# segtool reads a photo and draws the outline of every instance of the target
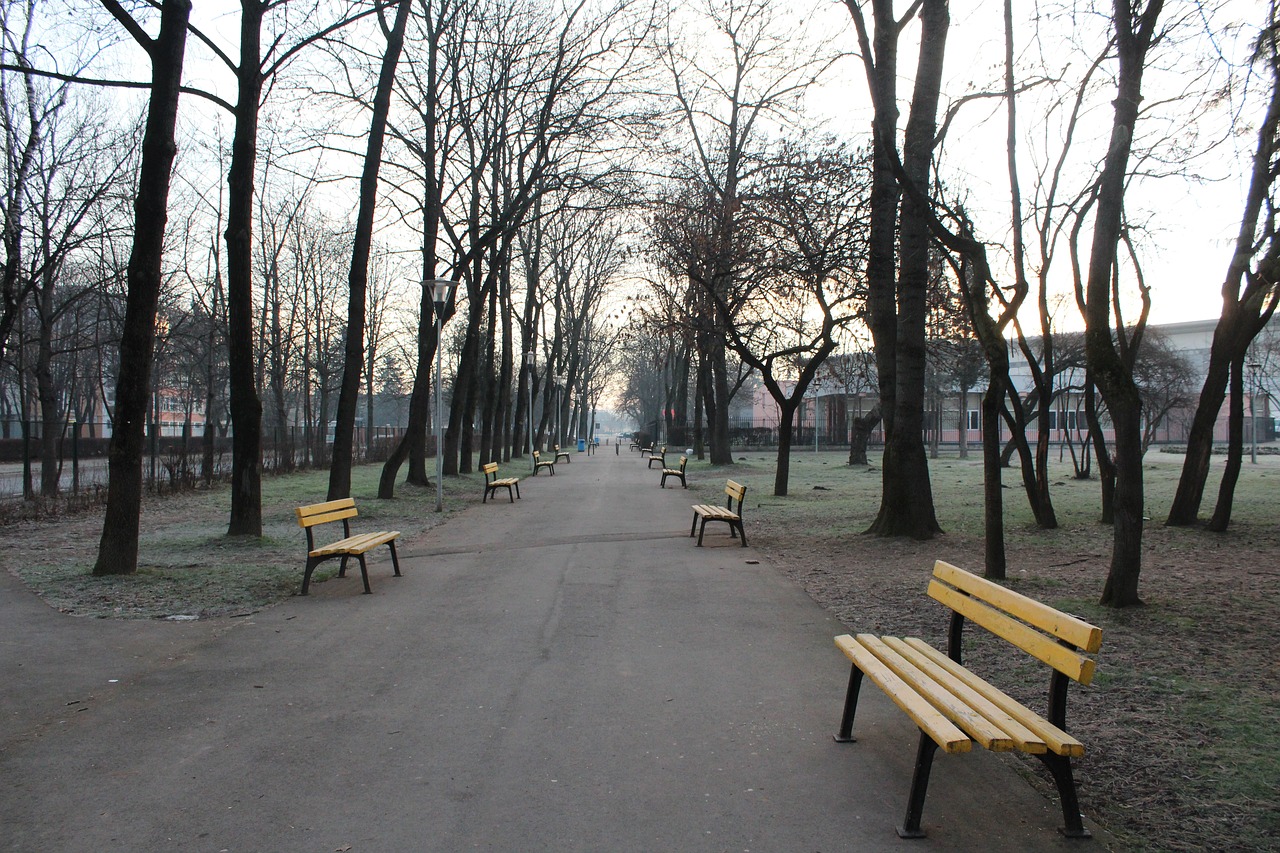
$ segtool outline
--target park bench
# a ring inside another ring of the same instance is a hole
[[[665,465],[665,454],[668,447],[664,446],[656,451],[651,450],[647,465],[648,468],[652,468],[655,461],[658,462],[660,467]]]
[[[747,545],[741,514],[746,486],[728,479],[724,493],[728,496],[725,507],[709,505],[693,505],[693,521],[690,534],[692,538],[696,529],[698,536],[697,546],[702,546],[705,528],[708,521],[721,521],[729,524],[731,536],[740,536],[743,548]]]
[[[540,469],[546,468],[553,477],[555,473],[555,460],[547,461],[541,460],[539,451],[533,451],[532,456],[534,467],[534,475],[535,477]]]
[[[515,477],[498,478],[498,463],[488,463],[481,466],[481,470],[485,477],[484,493],[482,503],[487,502],[488,495],[495,494],[499,488],[507,488],[510,502],[514,504],[514,499],[519,497],[519,478]],[[514,487],[514,497],[512,492]]]
[[[640,448],[641,457],[646,458],[654,452],[654,445],[648,445],[650,446]]]
[[[572,461],[569,452],[566,450],[562,450],[557,443],[553,448],[555,454],[554,461],[558,463],[562,457],[567,463]]]
[[[687,485],[685,471],[687,465],[688,457],[683,454],[680,458],[678,468],[663,468],[660,486],[665,489],[665,482],[668,477],[678,478],[683,487],[687,489]]]
[[[969,752],[974,741],[992,751],[1019,751],[1036,756],[1046,765],[1057,786],[1065,823],[1063,834],[1074,839],[1091,837],[1081,819],[1070,759],[1083,755],[1084,745],[1066,732],[1066,699],[1069,682],[1091,683],[1101,642],[1100,628],[947,563],[937,561],[927,594],[952,610],[946,655],[917,638],[879,637],[869,634],[837,636],[834,642],[852,663],[841,724],[835,741],[853,742],[852,729],[863,674],[879,687],[917,724],[921,733],[905,819],[896,832],[905,839],[924,836],[920,823],[934,753],[940,748],[947,754]],[[1045,719],[961,665],[962,631],[967,618],[1051,667]]]
[[[629,445],[629,450],[633,452],[639,450],[640,446],[639,442],[632,440]]]
[[[358,559],[365,593],[371,593],[366,562],[365,553],[385,543],[390,549],[395,576],[401,576],[395,541],[400,535],[399,531],[381,531],[352,535],[349,520],[359,514],[354,501],[351,497],[296,508],[298,523],[306,532],[308,552],[301,591],[301,595],[307,595],[311,578],[316,567],[328,559],[341,558],[338,577],[344,577],[348,559],[353,556]],[[330,544],[316,547],[313,529],[323,524],[341,520],[343,531],[343,538]]]

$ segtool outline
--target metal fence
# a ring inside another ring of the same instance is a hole
[[[5,421],[0,423],[0,498],[47,496],[99,491],[107,485],[107,461],[111,431],[110,424],[67,423],[52,443],[52,451],[46,460],[40,421]],[[143,471],[147,489],[157,492],[190,487],[197,483],[223,479],[230,475],[232,448],[231,434],[207,436],[194,433],[189,425],[173,431],[148,425]],[[333,438],[332,429],[294,427],[263,431],[262,464],[264,473],[278,473],[328,467]],[[353,453],[357,463],[384,461],[404,434],[404,428],[385,426],[369,428],[357,426]],[[428,453],[434,453],[434,437],[428,436]]]

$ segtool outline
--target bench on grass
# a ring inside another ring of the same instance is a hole
[[[928,595],[952,609],[946,655],[917,638],[878,637],[870,634],[836,636],[835,643],[852,663],[842,720],[835,741],[850,742],[860,685],[864,675],[880,688],[917,724],[921,733],[905,819],[897,831],[904,839],[924,836],[920,823],[934,753],[940,748],[946,753],[970,752],[973,741],[992,751],[1018,751],[1037,756],[1047,767],[1057,786],[1065,823],[1063,834],[1074,839],[1091,837],[1081,819],[1070,759],[1084,755],[1084,745],[1066,732],[1066,693],[1071,680],[1087,685],[1092,680],[1102,636],[1100,628],[939,560],[928,588]],[[1050,667],[1046,718],[1029,709],[965,668],[961,661],[962,631],[966,619],[979,625]]]
[[[667,448],[666,446],[662,446],[661,448],[655,451],[651,450],[648,460],[647,467],[651,469],[655,460],[661,467],[665,465],[665,455]]]
[[[539,451],[533,451],[532,456],[534,467],[534,476],[536,476],[539,470],[544,468],[548,469],[551,475],[554,476],[555,472],[554,470],[555,464],[554,460],[549,461],[541,460]]]
[[[569,453],[567,450],[562,450],[558,444],[553,445],[554,455],[554,462],[559,462],[563,458],[568,463],[572,461]]]
[[[688,457],[683,454],[680,458],[678,468],[663,468],[660,487],[665,488],[665,482],[668,477],[678,478],[683,487],[687,489],[687,485],[685,471],[687,465]]]
[[[507,488],[510,502],[513,503],[515,498],[519,498],[519,478],[515,477],[498,478],[498,463],[488,463],[481,466],[481,470],[485,477],[484,493],[482,503],[487,502],[488,495],[495,494],[499,488]],[[512,493],[514,487],[514,497]]]
[[[746,486],[728,479],[724,493],[728,496],[725,507],[706,505],[693,505],[693,521],[690,534],[692,538],[696,529],[698,536],[697,546],[702,546],[705,528],[708,521],[721,521],[729,524],[731,536],[740,537],[742,546],[746,547],[747,543],[741,515]]]
[[[348,559],[354,556],[359,562],[365,594],[371,593],[366,562],[365,553],[385,543],[390,549],[395,576],[401,576],[394,540],[400,536],[399,531],[381,531],[352,535],[349,520],[359,514],[354,501],[351,497],[295,508],[299,526],[305,529],[307,540],[307,557],[301,593],[307,596],[311,578],[316,567],[328,559],[341,558],[338,577],[344,577]],[[330,544],[317,547],[314,538],[314,528],[323,524],[340,520],[343,528],[343,538]]]

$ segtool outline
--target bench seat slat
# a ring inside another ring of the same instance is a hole
[[[342,554],[359,555],[399,537],[400,531],[379,531],[355,535],[315,549],[309,552],[309,556],[319,557]]]
[[[886,644],[939,685],[1007,735],[1016,749],[1029,754],[1043,754],[1048,750],[1045,741],[1015,717],[955,676],[910,642],[918,638],[881,637]]]
[[[882,638],[869,634],[858,634],[856,639],[899,677],[954,723],[971,738],[990,751],[1005,752],[1014,750],[1014,742],[1010,736],[943,687],[889,646]]]
[[[1044,741],[1049,750],[1059,755],[1078,758],[1084,755],[1084,746],[1081,742],[962,666],[949,659],[946,655],[919,639],[909,638],[907,642],[1003,710],[1036,734]]]
[[[921,696],[910,686],[851,635],[842,635],[835,638],[835,644],[858,669],[892,699],[896,705],[947,754],[965,753],[971,751],[972,741],[954,723]]]
[[[936,581],[930,581],[928,595],[998,636],[1007,640],[1065,675],[1082,684],[1090,684],[1094,673],[1095,661],[1057,642],[1048,636],[996,610],[983,602]]]

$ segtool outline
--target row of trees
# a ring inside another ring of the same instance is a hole
[[[146,120],[131,128],[108,121],[127,81],[96,72],[123,49],[46,17],[32,0],[5,0],[2,90],[6,133],[5,260],[0,342],[22,341],[19,374],[41,391],[42,326],[61,365],[80,348],[99,362],[67,377],[112,373],[112,481],[98,573],[134,570],[142,438],[162,337],[181,324],[197,342],[186,383],[213,413],[224,399],[234,441],[229,534],[260,534],[262,429],[287,422],[335,423],[329,497],[347,494],[361,384],[368,398],[389,355],[409,397],[408,430],[384,468],[379,494],[391,498],[401,477],[425,485],[437,318],[456,339],[443,463],[449,475],[587,430],[613,376],[626,376],[625,397],[646,402],[643,419],[695,424],[714,464],[731,464],[728,405],[748,374],[758,378],[783,412],[776,494],[786,494],[790,417],[833,354],[865,329],[871,338],[879,405],[855,427],[883,420],[886,439],[881,507],[870,533],[927,537],[939,531],[930,495],[925,416],[931,340],[943,343],[957,388],[983,390],[988,575],[1004,573],[999,422],[1009,425],[1027,499],[1039,525],[1056,526],[1048,475],[1049,419],[1074,364],[1061,349],[1053,297],[1063,289],[1083,320],[1086,413],[1115,545],[1104,601],[1119,606],[1137,603],[1142,514],[1140,361],[1149,306],[1137,193],[1157,177],[1236,137],[1176,130],[1227,103],[1251,107],[1265,89],[1272,105],[1258,126],[1254,176],[1224,295],[1223,323],[1200,408],[1215,413],[1233,376],[1236,424],[1244,350],[1274,310],[1276,89],[1275,4],[1252,33],[1258,74],[1242,90],[1214,64],[1171,97],[1143,98],[1147,71],[1176,73],[1222,11],[1202,4],[1114,3],[1103,19],[1062,10],[1025,22],[1003,3],[1004,60],[997,78],[947,103],[943,96],[950,18],[945,0],[847,0],[848,31],[816,35],[830,10],[799,18],[762,0],[707,0],[658,12],[628,1],[550,7],[520,0],[242,1],[234,50],[192,20],[187,0],[165,0],[134,15],[116,0],[101,0],[123,36],[150,60]],[[817,130],[804,108],[852,51],[863,70],[872,121],[852,142]],[[982,103],[1003,107],[1006,211],[976,201],[959,177],[979,157],[963,136],[989,131],[989,120],[969,118]],[[103,128],[83,135],[85,173],[56,186],[42,157],[69,152],[51,117],[88,109],[100,97]],[[1198,425],[1173,523],[1197,515],[1207,451]],[[1036,390],[1024,400],[1008,379],[1011,333],[1032,367]],[[427,285],[443,277],[462,285],[438,319]],[[403,323],[392,318],[396,281],[420,287]],[[1083,60],[1066,70],[1046,66],[1049,38]],[[42,219],[38,211],[55,201],[86,212]],[[898,60],[904,39],[920,46],[914,72]],[[626,279],[646,282],[630,303],[615,294]],[[213,64],[235,85],[234,98],[218,90]],[[1109,134],[1085,131],[1107,109]],[[1103,441],[1104,414],[1116,437]]]

